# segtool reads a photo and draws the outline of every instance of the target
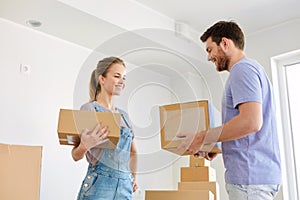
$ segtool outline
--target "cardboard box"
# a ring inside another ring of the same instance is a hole
[[[174,190],[156,190],[152,191],[146,190],[145,193],[145,200],[214,200],[214,196],[213,193],[207,190],[182,190],[178,191]]]
[[[7,200],[39,200],[40,196],[40,190],[41,168],[42,146],[30,146],[16,145],[0,144],[0,199]]]
[[[178,185],[178,190],[207,190],[211,191],[214,195],[214,200],[219,200],[219,186],[217,182],[179,182]]]
[[[102,112],[85,111],[79,110],[60,109],[58,125],[58,129],[57,130],[59,138],[60,145],[72,145],[77,146],[80,142],[80,135],[82,131],[86,128],[92,130],[100,121],[102,127],[109,126],[110,134],[108,135],[109,141],[108,141],[96,147],[103,148],[115,148],[118,142],[120,134],[120,123],[121,115],[120,113]]]
[[[216,170],[210,167],[182,167],[181,170],[181,182],[195,182],[193,181],[202,182],[212,182],[216,181]]]
[[[180,143],[185,139],[176,137],[177,133],[197,133],[204,130],[208,130],[213,120],[212,111],[209,107],[211,107],[207,100],[202,100],[204,101],[199,101],[175,104],[160,106],[160,116],[161,138],[161,147],[166,150],[175,153],[179,155],[186,155],[190,153],[183,151],[179,151],[177,148]],[[202,151],[217,153],[221,153],[221,149],[219,145],[215,144],[203,145]]]
[[[206,166],[210,166],[210,161],[204,158],[196,157],[192,155],[190,155],[190,160],[189,164],[190,162],[189,166],[192,167],[197,167]]]

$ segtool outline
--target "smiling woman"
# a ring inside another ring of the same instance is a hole
[[[75,161],[81,160],[85,155],[89,164],[87,175],[83,182],[78,196],[78,200],[107,199],[132,199],[132,193],[137,189],[136,178],[137,152],[134,140],[134,135],[130,121],[126,112],[114,106],[111,98],[116,95],[120,95],[125,86],[125,65],[123,61],[116,57],[108,57],[99,61],[97,67],[92,71],[90,82],[90,102],[81,106],[81,110],[87,110],[97,112],[117,112],[121,114],[120,133],[120,137],[116,149],[103,149],[96,146],[107,141],[106,137],[109,133],[109,127],[105,127],[101,129],[99,125],[93,130],[82,131],[80,144],[72,149],[72,156]]]

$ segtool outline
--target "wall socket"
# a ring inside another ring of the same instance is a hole
[[[31,71],[31,66],[30,65],[20,64],[20,72],[23,74],[29,74]]]

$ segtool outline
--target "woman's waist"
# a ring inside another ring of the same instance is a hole
[[[95,165],[89,165],[89,169],[88,170],[105,176],[109,176],[111,177],[125,179],[132,178],[132,176],[128,166],[121,165],[115,162],[105,163],[101,162],[101,160]]]

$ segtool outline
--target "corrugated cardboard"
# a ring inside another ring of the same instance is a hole
[[[178,145],[185,139],[176,137],[177,133],[197,133],[204,130],[208,130],[211,125],[210,112],[209,107],[210,103],[206,100],[192,102],[182,103],[160,106],[160,116],[161,138],[161,147],[164,149],[179,155],[186,155],[190,153],[186,152],[182,152],[177,149]],[[217,153],[221,153],[220,147],[214,144],[204,145],[201,150],[203,151]]]
[[[0,200],[39,200],[40,194],[41,163],[42,151],[42,146],[28,146],[16,145],[0,144]]]
[[[147,191],[146,189],[145,194],[145,200],[214,200],[214,196],[213,193],[207,190],[182,190],[178,191],[174,190],[152,190],[154,191],[149,190]]]
[[[200,182],[211,182],[216,181],[216,170],[210,167],[182,167],[181,170],[181,182],[191,182],[195,181]]]
[[[102,144],[96,147],[103,148],[115,148],[118,142],[120,134],[120,123],[121,115],[120,113],[102,112],[85,111],[79,110],[60,109],[58,125],[58,132],[59,140],[60,144],[65,145],[73,145],[77,146],[80,142],[80,133],[86,128],[92,130],[100,121],[102,127],[109,126],[110,134],[108,135],[109,141]]]
[[[217,182],[179,182],[178,185],[178,190],[207,190],[211,191],[214,195],[214,200],[219,200],[219,186]]]

